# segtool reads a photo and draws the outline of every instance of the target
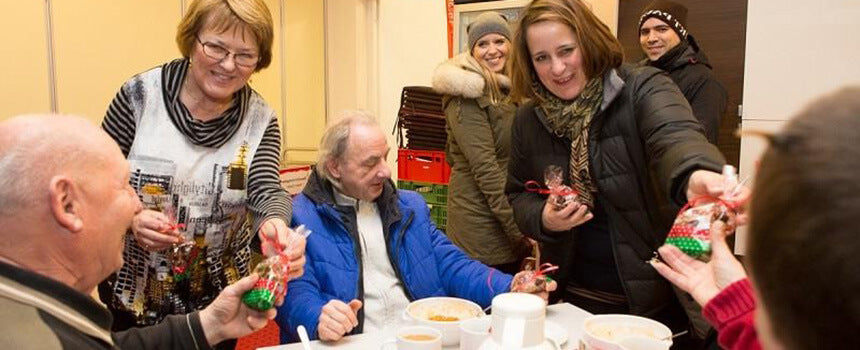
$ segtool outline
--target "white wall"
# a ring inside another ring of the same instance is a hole
[[[379,56],[379,106],[378,117],[384,129],[389,132],[395,124],[399,107],[401,90],[405,86],[415,85],[430,86],[432,73],[437,64],[447,59],[447,27],[445,1],[439,0],[378,0]],[[388,159],[395,179],[396,177],[396,141],[393,135],[389,135],[389,144],[392,148]]]
[[[745,62],[742,130],[777,131],[812,99],[846,85],[860,85],[860,46],[856,35],[860,32],[860,0],[822,0],[815,4],[814,9],[809,7],[810,2],[805,0],[789,0],[773,1],[751,0],[748,5]],[[753,135],[741,139],[740,177],[753,176],[758,159],[767,144]],[[745,250],[745,230],[739,230],[736,240],[736,252],[742,254]]]

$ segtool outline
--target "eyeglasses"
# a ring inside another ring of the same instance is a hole
[[[207,42],[202,42],[198,36],[197,41],[201,44],[204,54],[209,57],[220,62],[232,54],[235,64],[247,68],[255,68],[259,60],[259,56],[255,54],[237,53],[232,52],[223,47],[213,43]]]

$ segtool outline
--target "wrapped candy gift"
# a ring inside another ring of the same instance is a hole
[[[274,238],[265,235],[261,236],[264,246],[269,246],[278,253],[260,262],[254,269],[254,273],[258,274],[259,278],[254,287],[242,295],[242,301],[249,307],[253,309],[262,311],[267,310],[275,306],[276,301],[286,294],[289,275],[289,259],[285,252],[286,246],[282,244],[278,240],[279,235],[275,226],[275,233]],[[301,225],[295,229],[295,233],[306,237],[312,232]]]
[[[718,217],[722,211],[719,205],[715,202],[711,202],[706,204],[698,206],[686,208],[686,210],[682,210],[676,218],[667,236],[665,243],[673,245],[677,247],[686,254],[697,258],[705,255],[710,252],[710,229],[711,223]]]
[[[274,307],[276,300],[285,295],[287,288],[287,280],[289,268],[288,262],[283,255],[276,255],[260,262],[255,268],[254,272],[258,274],[260,278],[252,289],[248,291],[243,295],[242,300],[247,306],[253,309],[263,311]]]
[[[725,165],[722,172],[725,190],[724,197],[703,196],[692,199],[681,209],[672,226],[664,243],[674,245],[689,256],[703,260],[708,258],[711,250],[710,241],[710,229],[713,222],[719,220],[726,222],[735,216],[740,203],[730,200],[738,194],[747,179],[738,183],[736,169],[730,165]]]
[[[554,165],[550,165],[545,168],[544,177],[546,189],[542,188],[538,182],[531,180],[526,182],[525,185],[526,191],[539,193],[542,194],[551,194],[556,196],[555,202],[552,204],[558,209],[562,209],[577,199],[577,191],[563,183],[563,170],[560,166]]]
[[[511,292],[534,293],[546,291],[546,284],[553,280],[547,274],[552,272],[558,269],[558,267],[549,263],[540,264],[540,251],[538,243],[532,240],[528,240],[532,243],[532,256],[525,258],[524,261],[522,271],[518,272],[514,277],[512,283]]]

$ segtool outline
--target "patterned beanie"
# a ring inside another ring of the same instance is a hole
[[[650,18],[655,17],[669,25],[678,35],[682,40],[686,40],[688,35],[686,27],[687,12],[687,8],[679,3],[667,0],[657,0],[645,7],[639,21],[638,29],[640,29],[645,21]]]
[[[470,51],[473,49],[477,41],[486,34],[495,33],[501,35],[510,40],[511,35],[507,20],[503,16],[496,12],[492,11],[488,11],[482,13],[472,22],[467,26],[468,43],[468,47]]]

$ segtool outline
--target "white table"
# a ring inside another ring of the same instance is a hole
[[[589,312],[567,303],[549,305],[546,314],[547,320],[556,323],[568,330],[568,340],[564,345],[564,349],[576,349],[582,333],[581,328],[581,324],[586,317],[591,316]],[[378,349],[381,344],[388,339],[393,339],[396,329],[393,327],[384,331],[371,333],[365,333],[346,337],[336,342],[329,342],[311,341],[311,349]],[[302,350],[302,346],[299,342],[294,344],[282,345],[271,347],[259,348],[265,350]],[[445,347],[445,349],[459,349],[455,346],[453,347]]]

